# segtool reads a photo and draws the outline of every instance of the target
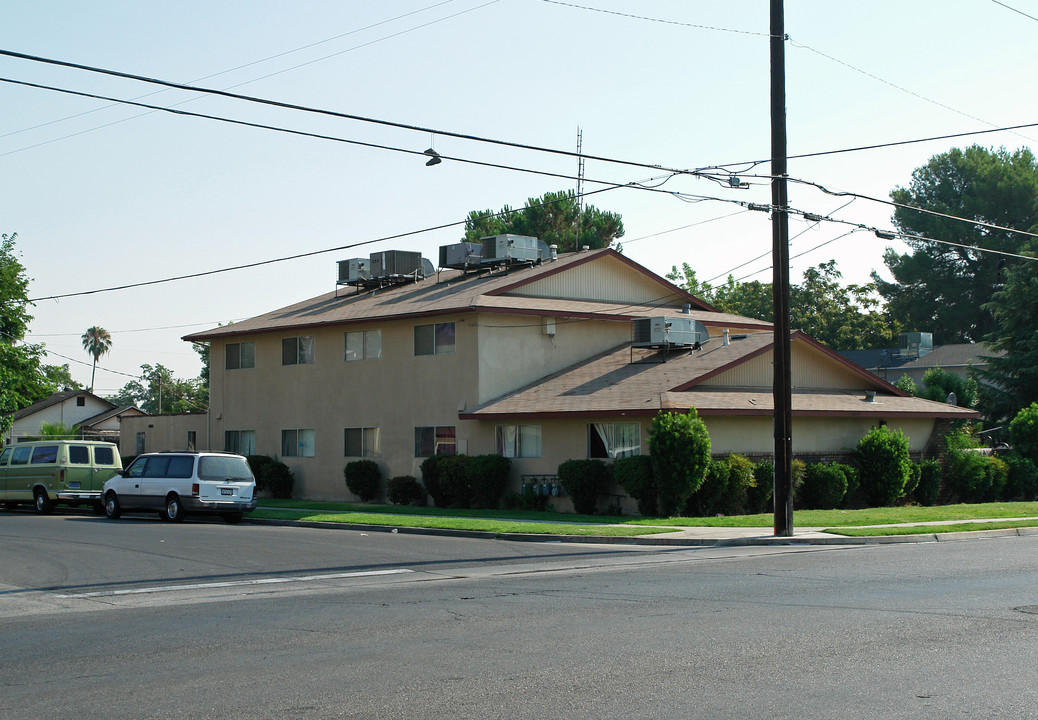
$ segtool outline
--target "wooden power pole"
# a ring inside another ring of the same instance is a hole
[[[774,404],[774,536],[788,537],[793,535],[792,460],[791,361],[787,170],[784,46],[785,41],[783,0],[771,0],[770,6],[771,129],[773,266],[774,362],[773,396]]]

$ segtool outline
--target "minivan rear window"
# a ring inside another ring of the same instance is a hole
[[[239,456],[202,456],[199,461],[199,478],[207,480],[221,479],[244,480],[252,480],[253,476],[246,460]]]
[[[36,446],[29,464],[52,464],[57,461],[58,449],[57,445]]]

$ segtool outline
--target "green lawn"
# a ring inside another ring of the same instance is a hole
[[[563,513],[514,510],[480,510],[363,504],[357,503],[265,499],[251,516],[261,518],[317,521],[387,526],[471,530],[505,534],[520,533],[555,535],[600,535],[622,537],[666,532],[677,527],[772,527],[773,514],[709,517],[646,518],[627,516],[592,516]],[[820,527],[836,534],[862,536],[917,534],[1012,527],[1038,526],[1038,520],[976,523],[980,520],[1038,517],[1038,502],[966,504],[928,507],[911,506],[854,510],[803,510],[794,512],[794,527]],[[862,526],[931,522],[959,521],[951,525],[866,528]]]

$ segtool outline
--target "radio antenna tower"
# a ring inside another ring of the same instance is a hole
[[[577,141],[576,150],[578,158],[578,168],[576,192],[577,220],[576,218],[576,234],[574,251],[579,251],[581,243],[581,228],[583,204],[584,159],[582,155],[582,130],[579,125],[577,128]]]

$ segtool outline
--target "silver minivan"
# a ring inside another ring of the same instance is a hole
[[[56,503],[64,503],[74,507],[80,504],[92,504],[100,511],[101,489],[105,481],[117,474],[121,467],[121,459],[117,446],[112,443],[96,441],[55,439],[19,443],[5,447],[0,454],[0,501],[9,509],[21,504],[32,503],[36,512],[43,514],[50,512]]]
[[[140,454],[127,468],[106,482],[102,489],[102,499],[105,515],[115,520],[125,511],[155,511],[165,520],[178,523],[188,514],[202,513],[219,514],[230,523],[240,521],[244,513],[254,510],[257,504],[255,478],[244,456],[226,453],[184,451]]]

